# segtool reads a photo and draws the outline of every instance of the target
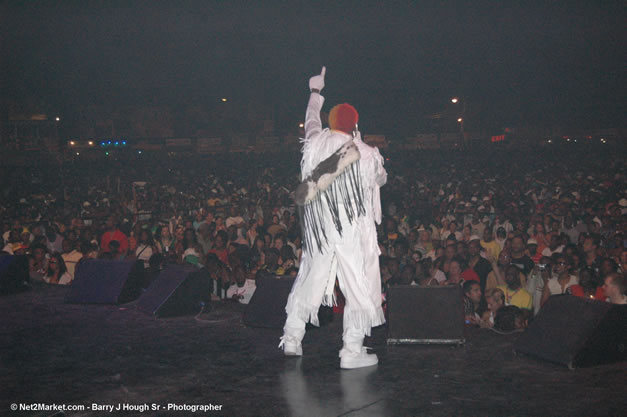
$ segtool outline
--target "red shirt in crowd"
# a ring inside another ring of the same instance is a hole
[[[106,231],[103,235],[101,241],[101,250],[104,252],[110,252],[109,243],[114,240],[118,241],[120,244],[120,253],[124,254],[128,251],[129,245],[127,237],[119,229],[115,229],[115,231]]]
[[[461,277],[464,281],[468,281],[470,280],[478,282],[480,282],[480,279],[477,273],[471,268],[467,269],[461,273]]]
[[[572,295],[582,298],[587,298],[581,285],[574,285],[570,287],[569,288],[569,289]],[[601,301],[605,301],[606,300],[606,296],[602,288],[603,287],[597,287],[595,294],[591,298],[595,300]]]

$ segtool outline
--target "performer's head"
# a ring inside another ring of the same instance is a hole
[[[356,128],[359,117],[357,110],[351,105],[347,103],[343,103],[335,106],[330,111],[328,119],[329,121],[329,127],[333,130],[337,130],[351,135]]]

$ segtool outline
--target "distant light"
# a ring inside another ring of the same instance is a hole
[[[304,123],[300,123],[299,126],[300,128],[304,128]]]
[[[60,117],[57,116],[55,119],[57,122],[60,121]]]
[[[567,142],[570,142],[570,138],[567,138]]]
[[[109,145],[111,145],[111,141],[110,140],[106,143]]]
[[[458,98],[456,97],[455,97],[451,99],[451,102],[455,104],[458,102]]]
[[[119,141],[116,141],[114,145],[117,146],[119,145]]]
[[[227,102],[227,98],[222,98],[221,101],[223,102]]]
[[[70,146],[74,146],[76,144],[75,141],[71,141],[69,142]]]
[[[77,157],[79,155],[81,154],[78,152],[76,152]]]
[[[107,156],[109,156],[109,151],[106,151],[105,154]]]
[[[142,151],[140,150],[138,150],[138,154],[142,154]]]
[[[126,145],[126,141],[122,141],[122,145]]]
[[[99,144],[104,147],[105,146],[105,142],[104,141]]]
[[[88,141],[88,145],[91,146],[95,145],[94,144],[94,142],[92,141]]]
[[[550,139],[549,138],[548,143],[552,143],[552,140]]]
[[[458,122],[460,123],[464,120],[462,118],[458,118],[457,121]]]

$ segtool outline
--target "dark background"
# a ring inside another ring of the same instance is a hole
[[[417,132],[429,125],[428,115],[449,108],[451,96],[463,96],[473,117],[466,128],[487,130],[515,124],[580,127],[625,127],[626,65],[626,9],[624,1],[450,1],[428,2],[394,1],[290,2],[92,1],[10,1],[1,3],[1,73],[2,103],[31,102],[71,119],[77,108],[88,105],[115,106],[218,106],[222,96],[243,107],[270,113],[281,124],[301,119],[308,93],[306,80],[327,65],[327,107],[342,101],[352,102],[361,112],[361,125],[371,132]]]

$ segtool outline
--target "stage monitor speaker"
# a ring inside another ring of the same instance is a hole
[[[29,274],[28,257],[24,255],[15,256],[11,255],[0,256],[0,295],[6,295],[21,292],[29,289]]]
[[[464,334],[464,323],[463,296],[461,287],[457,286],[435,287],[423,287],[405,285],[389,287],[387,299],[388,331],[387,344],[461,344],[465,343]]]
[[[207,270],[184,266],[172,265],[167,265],[138,300],[137,307],[140,310],[160,318],[196,314],[200,312],[204,305],[207,312],[210,306],[212,284]]]
[[[283,276],[277,276],[268,274],[257,278],[256,283],[256,289],[244,312],[243,319],[243,323],[249,327],[272,328],[283,328],[287,316],[285,310],[287,300],[294,282],[295,278]],[[324,326],[333,320],[333,310],[329,307],[321,306],[318,315],[319,326]],[[308,328],[316,327],[308,324]]]
[[[141,292],[141,286],[144,271],[143,262],[128,260],[119,261],[105,260],[88,260],[78,263],[75,272],[75,276],[66,299],[67,303],[122,304],[127,303],[138,298]]]
[[[591,366],[606,363],[627,360],[627,306],[614,304],[566,295],[552,296],[528,327],[515,343],[514,348],[515,352],[529,355],[548,361],[565,365],[571,368]]]
[[[256,288],[254,293],[245,309],[243,317],[243,323],[250,327],[275,328],[281,328],[285,325],[286,315],[285,309],[288,297],[294,282],[296,278],[270,275],[266,275],[256,280]]]

